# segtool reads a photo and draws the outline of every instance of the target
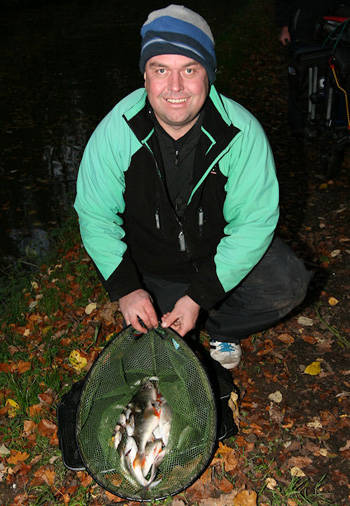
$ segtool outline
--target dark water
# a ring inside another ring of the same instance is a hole
[[[118,100],[134,89],[143,85],[142,77],[138,70],[138,62],[140,42],[139,29],[151,10],[166,6],[169,2],[132,0],[128,2],[116,0],[68,0],[39,2],[9,1],[0,8],[0,228],[1,235],[0,250],[1,271],[20,258],[29,260],[31,256],[45,252],[49,245],[48,233],[61,225],[74,201],[75,183],[79,164],[85,144],[96,125]],[[214,2],[210,0],[190,1],[185,4],[200,13],[207,19],[217,40],[222,32],[229,29],[243,0]]]

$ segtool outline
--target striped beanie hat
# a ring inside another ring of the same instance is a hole
[[[154,56],[165,54],[179,54],[193,59],[203,65],[207,73],[210,84],[214,83],[216,68],[216,59],[214,45],[214,39],[210,28],[206,21],[198,14],[184,6],[172,4],[165,8],[153,11],[149,14],[148,18],[141,28],[142,41],[141,46],[141,53],[139,65],[141,72],[144,73],[146,62]]]

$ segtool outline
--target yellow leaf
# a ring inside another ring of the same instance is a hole
[[[321,371],[321,366],[320,362],[314,361],[316,362],[313,362],[306,367],[304,373],[310,375],[318,375]]]
[[[78,350],[74,350],[70,353],[69,357],[69,361],[73,367],[76,371],[81,371],[87,364],[87,359],[83,356],[81,354]]]
[[[97,304],[95,303],[91,303],[87,305],[85,309],[85,313],[88,315],[89,315],[97,308]]]
[[[266,487],[270,490],[274,490],[276,488],[277,484],[276,480],[273,478],[267,478],[265,481]]]
[[[12,399],[8,399],[7,398],[5,406],[9,406],[8,415],[10,418],[14,418],[19,410],[20,408],[19,404],[15,401]]]
[[[338,304],[339,301],[335,298],[334,297],[330,297],[328,301],[328,303],[332,306],[336,306],[334,305]]]
[[[299,477],[304,477],[306,476],[304,472],[298,467],[294,466],[290,471],[292,476]]]

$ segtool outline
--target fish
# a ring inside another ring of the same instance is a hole
[[[135,428],[134,437],[138,446],[139,452],[143,454],[145,451],[146,444],[153,439],[153,434],[154,430],[158,427],[160,419],[160,414],[153,405],[145,408],[143,412],[137,414],[135,418]]]
[[[134,438],[130,437],[126,440],[124,451],[124,454],[126,465],[131,475],[140,485],[144,486],[148,486],[148,482],[143,475],[142,470],[142,465],[141,467],[142,462],[140,458],[138,450],[137,445]]]
[[[144,382],[120,415],[114,433],[114,446],[119,452],[122,472],[127,472],[129,481],[144,487],[155,487],[161,480],[155,481],[160,466],[167,452],[172,419],[172,408],[158,390],[158,377],[151,377]]]
[[[149,380],[143,384],[141,389],[136,393],[131,402],[134,406],[142,408],[148,407],[157,400],[158,393],[157,389],[152,382]]]
[[[145,450],[145,454],[143,468],[143,473],[144,477],[147,477],[156,459],[156,458],[162,450],[163,446],[163,445],[162,441],[158,439],[152,442],[147,443]]]
[[[122,439],[122,435],[121,426],[118,424],[117,424],[115,429],[114,442],[114,448],[117,449],[118,449],[119,445],[120,444]]]
[[[161,437],[163,441],[164,446],[168,446],[169,437],[171,428],[172,416],[172,410],[169,404],[164,400],[161,405],[160,412],[159,422],[159,426],[161,433]]]
[[[128,436],[133,436],[135,431],[135,416],[132,414],[131,414],[126,423],[126,425],[125,429]]]

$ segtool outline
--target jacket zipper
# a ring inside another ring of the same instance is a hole
[[[187,251],[189,254],[189,251],[187,247],[182,223],[178,217],[175,211],[173,211],[175,217],[180,228],[180,231],[178,235],[179,247],[180,251],[183,252]],[[155,223],[156,229],[161,230],[160,209],[160,203],[158,202],[156,206],[155,213]],[[158,176],[164,189],[165,189],[164,185],[157,161],[151,149],[146,145],[145,146],[152,157],[155,164]]]

